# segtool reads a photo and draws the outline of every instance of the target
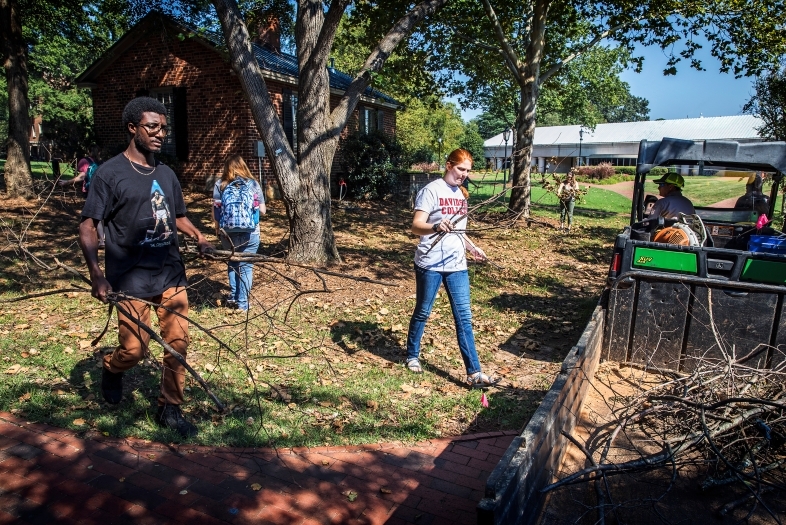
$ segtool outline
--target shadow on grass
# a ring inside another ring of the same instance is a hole
[[[545,394],[545,390],[506,387],[495,389],[493,396],[496,402],[487,410],[480,411],[465,429],[464,434],[502,428],[517,428],[526,423],[534,412]],[[332,340],[349,355],[365,350],[391,362],[395,366],[404,366],[406,352],[389,331],[382,329],[378,323],[364,322],[340,321],[331,328]],[[462,389],[469,389],[463,376],[457,377],[449,371],[430,361],[426,355],[421,354],[420,360],[425,373],[431,373]],[[412,373],[411,380],[415,383],[428,376]],[[480,392],[477,393],[477,402],[480,403]]]
[[[515,355],[523,355],[534,360],[549,362],[563,359],[567,351],[577,341],[597,302],[597,298],[590,294],[577,291],[552,278],[536,276],[532,281],[542,281],[551,293],[548,297],[510,293],[503,293],[489,300],[489,304],[503,314],[518,316],[526,312],[530,317],[504,342],[498,347]]]

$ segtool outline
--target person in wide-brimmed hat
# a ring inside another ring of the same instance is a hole
[[[649,218],[661,217],[668,218],[678,218],[678,213],[689,214],[695,214],[695,210],[693,205],[689,199],[682,195],[682,189],[684,186],[684,179],[681,175],[674,173],[668,173],[660,178],[652,181],[658,185],[660,198],[653,206]]]

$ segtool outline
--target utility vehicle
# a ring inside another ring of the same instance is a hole
[[[785,234],[772,227],[778,189],[786,167],[786,142],[742,143],[727,141],[690,141],[665,138],[660,141],[640,141],[629,225],[616,238],[607,279],[607,286],[583,334],[564,361],[561,370],[545,398],[521,434],[515,438],[486,483],[485,497],[478,505],[478,524],[537,523],[546,497],[540,491],[554,479],[569,441],[565,436],[573,431],[598,363],[602,359],[653,369],[690,374],[699,358],[721,358],[725,355],[745,356],[748,367],[772,367],[784,361],[786,345],[786,249]],[[762,172],[773,182],[766,209],[745,203],[725,208],[697,207],[695,216],[683,216],[675,220],[647,220],[644,203],[648,190],[646,180],[656,166],[697,175],[714,170],[732,170],[746,178]]]

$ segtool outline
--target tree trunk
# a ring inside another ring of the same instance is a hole
[[[513,149],[513,175],[511,180],[513,187],[510,200],[510,209],[517,213],[521,213],[525,217],[530,217],[531,191],[531,162],[536,123],[536,114],[537,100],[539,88],[535,85],[530,85],[528,89],[522,89],[519,109],[515,123],[516,139]]]
[[[325,104],[330,100],[325,97],[305,97],[307,85],[303,78],[310,68],[303,68],[298,95],[298,158],[291,148],[257,63],[251,51],[248,32],[235,2],[231,0],[214,0],[230,54],[232,66],[237,73],[244,91],[248,99],[254,120],[259,130],[275,175],[280,183],[290,227],[289,251],[288,258],[294,261],[324,264],[335,262],[339,260],[330,218],[329,174],[333,156],[335,145],[330,140],[321,142],[318,137],[324,137],[324,133],[305,129],[310,126],[300,119],[314,109],[315,98],[325,98]],[[322,111],[318,115],[309,117],[318,121],[325,119]]]
[[[27,57],[27,50],[22,34],[21,14],[18,2],[14,0],[0,0],[0,21],[2,25],[3,66],[5,70],[8,90],[9,115],[7,149],[7,159],[4,170],[4,179],[8,196],[27,198],[34,196],[30,166],[30,156],[29,135],[31,127],[29,114]]]
[[[289,257],[295,260],[322,263],[340,262],[331,220],[330,175],[333,160],[338,143],[337,136],[329,134],[330,114],[330,89],[325,50],[320,47],[326,44],[319,42],[325,23],[325,13],[322,0],[300,0],[296,20],[297,55],[300,66],[297,113],[297,146],[299,182],[296,192],[290,194],[291,210]]]
[[[517,78],[521,93],[519,109],[516,119],[516,140],[513,150],[513,162],[514,168],[512,180],[513,187],[509,207],[515,212],[520,213],[525,217],[529,217],[531,200],[531,162],[536,123],[536,111],[540,88],[540,68],[545,46],[545,32],[550,0],[536,0],[533,4],[533,14],[529,34],[529,40],[524,61],[519,67]]]

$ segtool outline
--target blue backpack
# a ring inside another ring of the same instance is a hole
[[[230,232],[253,232],[256,228],[254,198],[253,184],[242,179],[237,179],[225,187],[221,194],[221,209],[219,221],[220,227],[226,231]]]
[[[85,178],[83,180],[82,193],[87,194],[88,193],[93,177],[98,168],[99,165],[91,159],[90,164],[86,172]]]

